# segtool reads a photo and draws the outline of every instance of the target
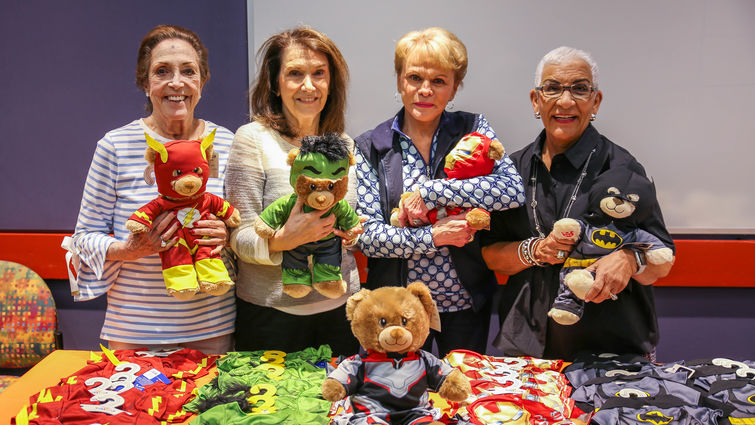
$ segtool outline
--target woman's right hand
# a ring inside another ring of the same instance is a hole
[[[541,263],[556,264],[564,263],[573,248],[573,246],[576,242],[575,240],[559,238],[559,234],[553,230],[547,237],[542,240],[536,245],[534,255],[536,260]],[[560,251],[562,255],[558,255]]]
[[[125,261],[133,261],[169,249],[178,242],[178,238],[172,238],[178,228],[178,222],[173,222],[175,214],[172,210],[161,214],[155,219],[151,230],[139,233],[131,233],[126,241],[118,241],[111,244],[106,255],[108,260]]]
[[[467,224],[465,211],[463,214],[448,216],[438,220],[432,227],[431,231],[433,237],[433,241],[436,247],[447,245],[451,245],[459,247],[463,246],[472,241],[476,230]]]
[[[322,217],[327,211],[316,210],[309,212],[303,212],[304,204],[302,198],[298,197],[286,222],[268,241],[268,249],[271,251],[286,251],[308,243],[318,241],[331,233],[335,224],[336,218],[333,213],[326,217]]]

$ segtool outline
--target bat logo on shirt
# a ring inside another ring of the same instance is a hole
[[[592,232],[591,237],[592,242],[597,246],[601,248],[608,249],[614,249],[618,247],[624,240],[615,232],[611,230],[607,229],[597,229]]]
[[[665,415],[658,411],[650,411],[645,413],[639,413],[636,418],[641,422],[648,422],[655,425],[665,425],[670,423],[675,419]]]
[[[650,397],[650,394],[641,390],[633,388],[624,388],[614,394],[615,396],[625,398],[629,398],[640,397],[644,398],[646,397]]]

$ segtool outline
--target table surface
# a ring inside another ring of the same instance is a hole
[[[74,373],[85,366],[90,356],[90,351],[67,350],[55,350],[2,392],[0,396],[0,425],[10,424],[11,418],[15,417],[22,407],[28,403],[30,397],[45,388],[56,385],[61,379]],[[210,370],[210,374],[197,379],[197,385],[201,386],[210,381],[217,374],[214,367]],[[197,416],[192,416],[185,423],[192,421]]]

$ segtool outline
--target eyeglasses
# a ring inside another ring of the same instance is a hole
[[[569,91],[574,99],[579,100],[588,100],[596,89],[587,83],[577,83],[570,86],[564,86],[559,83],[550,82],[534,89],[541,92],[544,97],[550,99],[557,99],[561,97],[565,91]]]

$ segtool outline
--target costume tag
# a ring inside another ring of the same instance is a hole
[[[137,377],[134,382],[134,387],[140,390],[140,391],[144,391],[146,387],[159,381],[169,385],[171,382],[164,374],[156,369],[152,368],[143,374]]]

